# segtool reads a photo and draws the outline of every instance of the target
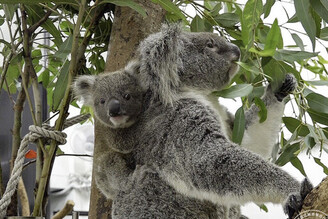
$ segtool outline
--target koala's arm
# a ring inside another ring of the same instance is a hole
[[[281,119],[283,115],[285,105],[282,100],[290,93],[294,90],[297,85],[295,77],[291,74],[287,74],[284,82],[277,92],[274,93],[271,88],[271,86],[268,86],[264,95],[261,99],[266,106],[267,110],[267,118],[264,122],[260,123],[258,115],[259,109],[254,103],[245,113],[246,127],[244,135],[241,146],[266,158],[270,157],[273,147],[277,139],[277,136],[280,130],[281,124]]]
[[[129,159],[128,155],[112,151],[107,151],[101,155],[95,162],[95,178],[97,186],[100,190],[107,198],[112,199],[117,195],[118,191],[124,191],[129,189],[133,182],[133,176],[134,170],[130,167],[134,165],[129,164]]]
[[[172,141],[170,153],[175,155],[170,160],[170,164],[164,167],[164,174],[165,178],[176,190],[195,198],[201,198],[213,201],[214,203],[235,204],[241,204],[252,201],[258,203],[268,202],[281,203],[285,201],[289,194],[300,191],[300,183],[294,179],[288,174],[274,165],[266,161],[259,156],[241,148],[229,141],[223,133],[221,125],[209,108],[195,101],[189,100],[183,100],[181,104],[176,107],[175,116],[175,120],[167,119],[170,121],[171,135],[167,137]],[[168,140],[166,144],[170,144]]]

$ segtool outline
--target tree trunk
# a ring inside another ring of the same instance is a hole
[[[297,215],[301,215],[303,214],[307,211],[313,210],[317,210],[322,212],[328,215],[328,177],[326,177],[323,181],[308,194],[304,200],[304,201],[301,212]],[[296,218],[296,215],[293,217]],[[318,217],[316,218],[320,218],[322,217]]]
[[[108,51],[108,53],[105,70],[107,71],[115,71],[124,67],[128,61],[133,58],[138,45],[140,41],[150,34],[158,31],[164,19],[164,10],[158,5],[153,4],[150,0],[137,0],[136,2],[143,6],[148,16],[144,18],[135,11],[127,7],[115,7],[114,20],[111,35]],[[93,177],[92,183],[90,205],[89,218],[95,218],[100,219],[111,218],[111,200],[107,200],[99,191],[96,187],[95,182]],[[96,120],[95,123],[95,137],[94,160],[96,160],[100,154],[107,149],[108,146],[104,144],[104,138],[107,137],[103,134],[104,126]]]

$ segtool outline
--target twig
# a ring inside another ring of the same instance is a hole
[[[53,219],[61,219],[63,218],[71,212],[72,212],[73,208],[75,204],[72,200],[68,200],[65,205],[63,209],[56,213],[52,218]]]
[[[64,123],[64,121],[68,114],[68,110],[70,99],[71,94],[70,89],[71,84],[76,74],[78,49],[79,47],[79,39],[80,29],[84,14],[86,4],[86,0],[82,0],[79,6],[79,12],[76,25],[75,26],[73,34],[73,40],[71,54],[71,60],[69,68],[69,72],[68,79],[67,88],[64,95],[60,109],[59,108],[60,113],[55,126],[55,130],[62,130]],[[49,151],[48,156],[45,156],[41,175],[39,185],[36,196],[34,209],[33,212],[33,216],[41,216],[40,211],[44,196],[45,192],[46,186],[48,182],[51,168],[53,164],[58,145],[56,141],[52,141],[50,147]]]
[[[18,191],[18,195],[20,199],[22,210],[22,216],[30,216],[29,197],[28,199],[28,197],[24,183],[22,177],[20,177],[20,178],[17,191]]]

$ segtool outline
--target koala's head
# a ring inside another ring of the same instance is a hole
[[[235,45],[226,41],[224,38],[212,33],[198,33],[182,32],[181,36],[182,42],[179,46],[181,46],[181,56],[182,68],[178,70],[181,82],[184,85],[202,90],[208,90],[210,91],[223,89],[230,81],[236,73],[238,69],[238,65],[236,63],[240,57],[240,49]]]
[[[73,90],[76,96],[82,98],[85,104],[93,107],[95,115],[103,124],[112,128],[126,128],[135,123],[138,119],[140,114],[143,110],[143,98],[145,93],[139,84],[135,72],[138,71],[138,63],[134,62],[128,65],[125,69],[110,73],[106,73],[95,76],[82,76],[78,77],[74,84]]]
[[[239,60],[240,54],[239,48],[233,44],[228,42],[223,38],[213,33],[192,33],[182,31],[180,25],[177,24],[163,25],[160,32],[153,34],[146,38],[139,46],[139,52],[141,65],[140,70],[142,80],[160,99],[163,103],[173,103],[178,95],[180,89],[185,86],[205,91],[221,90],[227,85],[238,70],[237,64],[235,62]]]

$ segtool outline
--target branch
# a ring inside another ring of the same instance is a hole
[[[68,200],[65,205],[63,209],[56,213],[52,218],[53,219],[61,219],[63,218],[71,212],[72,212],[73,208],[75,204],[72,200]]]
[[[21,176],[20,178],[17,191],[18,191],[18,196],[19,196],[22,208],[22,216],[30,216],[30,212],[29,201],[25,186],[23,180]]]
[[[70,87],[73,80],[76,74],[77,62],[77,57],[79,45],[79,39],[80,29],[85,11],[86,0],[82,0],[80,4],[78,18],[74,29],[73,36],[73,41],[71,53],[71,59],[69,69],[68,81],[67,86],[62,102],[61,106],[59,110],[60,113],[55,125],[55,130],[62,130],[65,120],[68,114],[68,108],[70,103],[71,95]],[[40,181],[36,196],[34,209],[33,212],[33,216],[41,216],[40,211],[46,189],[46,186],[48,182],[51,170],[54,160],[58,145],[56,141],[52,140],[50,147],[49,152],[44,158],[44,163],[40,179]]]

